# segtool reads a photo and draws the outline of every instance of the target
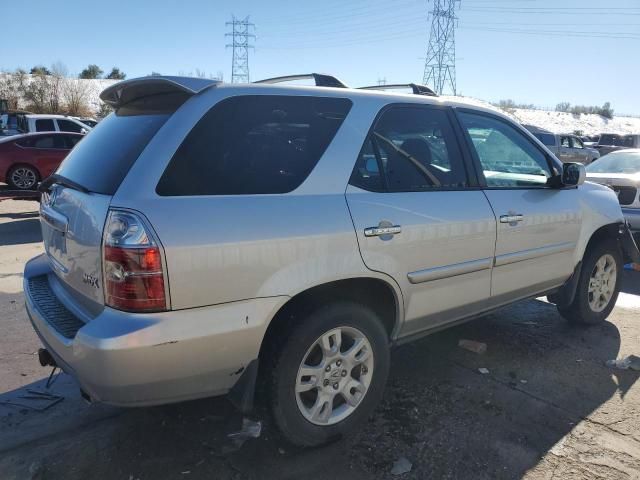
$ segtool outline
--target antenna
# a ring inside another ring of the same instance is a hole
[[[232,68],[231,83],[249,83],[250,79],[249,68],[249,49],[254,48],[250,43],[250,39],[256,39],[255,34],[249,32],[255,29],[255,24],[250,22],[248,16],[243,19],[238,19],[232,15],[232,20],[226,23],[227,27],[232,26],[232,31],[225,34],[225,37],[231,37],[233,43],[225,45],[232,48]]]

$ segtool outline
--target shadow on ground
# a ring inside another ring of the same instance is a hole
[[[463,478],[486,479],[519,478],[581,421],[614,396],[624,397],[638,378],[638,372],[612,370],[604,366],[604,361],[618,356],[621,341],[618,329],[611,322],[589,329],[570,327],[560,318],[552,304],[531,300],[470,323],[431,336],[394,350],[386,397],[370,421],[351,436],[319,449],[302,450],[291,447],[281,438],[261,408],[253,418],[263,421],[262,435],[238,447],[226,435],[239,430],[243,419],[223,397],[154,408],[97,410],[93,423],[52,432],[24,448],[14,447],[1,453],[0,470],[23,473],[30,469],[45,479],[176,478],[288,478],[331,479],[388,478],[392,463],[401,456],[411,459],[413,470],[402,478]],[[59,382],[68,397],[50,412],[14,412],[8,425],[4,416],[2,430],[18,431],[34,425],[69,421],[67,417],[89,415],[101,406],[82,406],[70,379]],[[484,342],[489,346],[486,354],[478,355],[456,347],[461,337]],[[15,391],[0,395],[1,400],[17,395]],[[482,376],[477,368],[486,367],[490,373]]]
[[[37,211],[34,216],[25,216],[21,218],[11,217],[16,219],[10,221],[0,222],[0,246],[16,245],[41,242],[42,238],[40,224]],[[15,214],[3,214],[6,215],[17,215]]]

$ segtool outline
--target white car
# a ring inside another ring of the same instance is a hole
[[[91,127],[72,117],[62,115],[44,114],[26,114],[20,116],[18,120],[18,127],[21,132],[26,133],[53,131],[80,133],[85,134],[92,130]]]
[[[630,225],[632,232],[637,235],[640,233],[640,149],[626,149],[609,153],[586,167],[588,180],[609,186],[616,192],[625,218]]]

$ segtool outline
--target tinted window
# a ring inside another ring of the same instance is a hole
[[[575,137],[571,137],[572,145],[573,148],[582,149],[584,148],[584,146],[582,142],[579,138]]]
[[[25,138],[15,142],[18,145],[25,148],[32,147],[33,142],[33,138]]]
[[[503,121],[487,116],[462,112],[459,117],[470,136],[479,160],[488,186],[493,187],[504,187],[508,188],[519,187],[544,186],[551,175],[550,167],[545,155],[516,128]]]
[[[55,128],[54,123],[52,119],[39,119],[35,121],[36,130],[37,132],[48,131],[55,131]]]
[[[416,107],[395,107],[385,111],[377,121],[373,130],[362,149],[353,171],[350,183],[366,190],[398,192],[403,191],[421,191],[442,188],[453,188],[466,186],[466,171],[446,112],[440,109]]]
[[[300,96],[235,96],[222,101],[211,109],[194,127],[171,160],[157,187],[158,195],[223,195],[284,193],[292,191],[304,181],[328,147],[351,107],[351,102],[347,99]]]
[[[555,137],[553,134],[543,133],[534,133],[534,136],[540,140],[544,145],[549,146],[555,146]]]
[[[65,135],[65,140],[68,148],[70,149],[74,147],[83,137],[79,135]]]
[[[64,160],[56,172],[94,192],[113,195],[131,167],[151,139],[166,121],[170,115],[186,98],[183,94],[164,94],[142,98],[135,102],[127,104],[108,116],[79,143]]]
[[[67,120],[58,119],[57,121],[58,125],[60,131],[80,133],[82,133],[83,127],[71,121]]]
[[[68,149],[65,140],[62,135],[46,135],[38,137],[34,140],[31,146],[34,148],[45,149]]]
[[[562,147],[569,148],[570,146],[570,141],[569,137],[565,136],[561,137],[561,142],[560,142]]]

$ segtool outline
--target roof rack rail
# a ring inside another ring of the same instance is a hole
[[[391,84],[368,86],[362,87],[358,87],[358,89],[373,90],[385,90],[397,88],[411,88],[413,94],[421,95],[434,96],[439,96],[432,89],[424,85],[412,83],[408,83],[406,84]]]
[[[313,79],[316,86],[324,87],[345,88],[349,88],[342,81],[331,75],[315,73],[306,74],[290,75],[265,79],[253,82],[257,84],[269,84],[306,79]]]

